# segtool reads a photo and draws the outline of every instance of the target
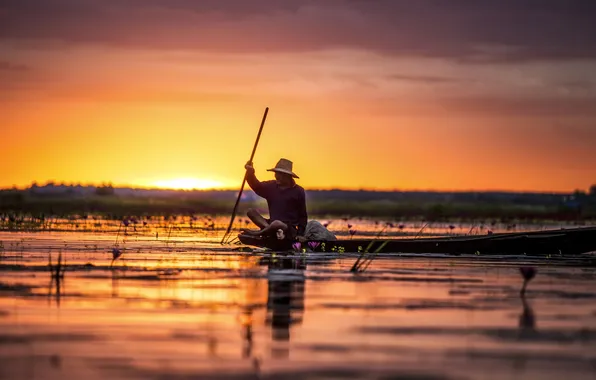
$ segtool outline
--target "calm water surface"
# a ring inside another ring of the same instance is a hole
[[[13,379],[186,379],[190,378],[239,379],[361,379],[418,378],[441,379],[593,379],[596,369],[596,270],[581,260],[510,258],[387,255],[377,258],[363,274],[349,273],[357,255],[299,256],[285,258],[261,252],[241,251],[239,246],[220,246],[218,236],[177,236],[157,240],[151,235],[119,238],[123,256],[111,265],[116,230],[107,234],[76,232],[0,233],[0,378]],[[530,284],[525,299],[519,297],[521,265],[534,265],[539,273]],[[50,256],[55,269],[59,253],[65,261],[63,278],[53,279],[48,264]]]

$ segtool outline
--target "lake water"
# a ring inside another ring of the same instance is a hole
[[[72,226],[71,231],[0,232],[0,379],[17,379],[200,379],[534,379],[593,379],[596,371],[596,269],[582,259],[533,260],[527,257],[510,258],[385,255],[374,260],[364,273],[354,274],[348,271],[356,259],[356,254],[284,257],[270,253],[241,251],[239,246],[221,246],[221,230],[197,233],[174,231],[155,238],[155,231],[126,235],[117,228],[104,228],[102,233]],[[520,266],[534,266],[538,273],[527,289],[526,298],[520,298]],[[112,263],[112,251],[118,234],[123,256]],[[55,274],[59,254],[63,260],[62,276],[53,276],[48,264],[50,257]],[[448,231],[469,229],[458,226]]]

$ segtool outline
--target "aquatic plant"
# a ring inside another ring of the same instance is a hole
[[[292,244],[293,249],[298,252],[300,252],[302,246],[300,242],[296,242]]]
[[[361,254],[351,268],[349,272],[356,273],[361,273],[365,271],[371,263],[376,255],[378,253],[390,242],[387,240],[382,243],[379,246],[370,256],[368,253],[375,241],[371,241],[364,251]]]
[[[118,239],[121,228],[122,227],[122,223],[120,223],[119,226],[115,240],[115,246],[118,246]]]
[[[533,267],[520,267],[519,270],[522,277],[524,281],[522,287],[520,291],[520,295],[524,297],[526,289],[528,283],[536,276],[537,272],[537,270]]]
[[[392,228],[394,227],[393,223],[389,222],[386,222],[383,227],[376,235],[378,237],[380,237],[387,228]]]
[[[415,238],[415,239],[419,237],[427,226],[429,226],[430,223],[425,223],[422,227],[417,233],[414,238]]]
[[[112,250],[112,254],[113,258],[111,262],[110,266],[111,268],[115,260],[122,256],[122,251],[118,248],[114,247]]]
[[[166,241],[166,245],[168,244],[170,239],[171,233],[173,226],[174,225],[170,224],[168,229],[168,233]]]
[[[472,226],[468,232],[467,235],[471,235],[475,228],[476,229],[477,229],[477,225],[475,224],[473,225]]]
[[[332,252],[336,252],[340,254],[344,253],[345,251],[345,247],[341,246],[333,246],[331,250]]]

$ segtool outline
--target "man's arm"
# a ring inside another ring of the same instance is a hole
[[[253,191],[258,195],[264,198],[268,197],[267,196],[267,187],[261,182],[257,178],[255,174],[255,170],[250,161],[245,165],[246,173],[246,178],[247,182]]]

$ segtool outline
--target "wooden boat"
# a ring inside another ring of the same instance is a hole
[[[314,252],[358,252],[399,253],[432,253],[489,255],[493,254],[528,255],[576,255],[596,250],[596,227],[577,228],[526,232],[508,233],[497,233],[488,235],[460,236],[433,238],[387,238],[365,239],[340,239],[333,241],[315,241],[303,243],[301,248],[306,248]],[[275,251],[295,250],[289,241],[279,241],[275,237],[264,238],[240,234],[237,238],[245,245],[271,249]]]

